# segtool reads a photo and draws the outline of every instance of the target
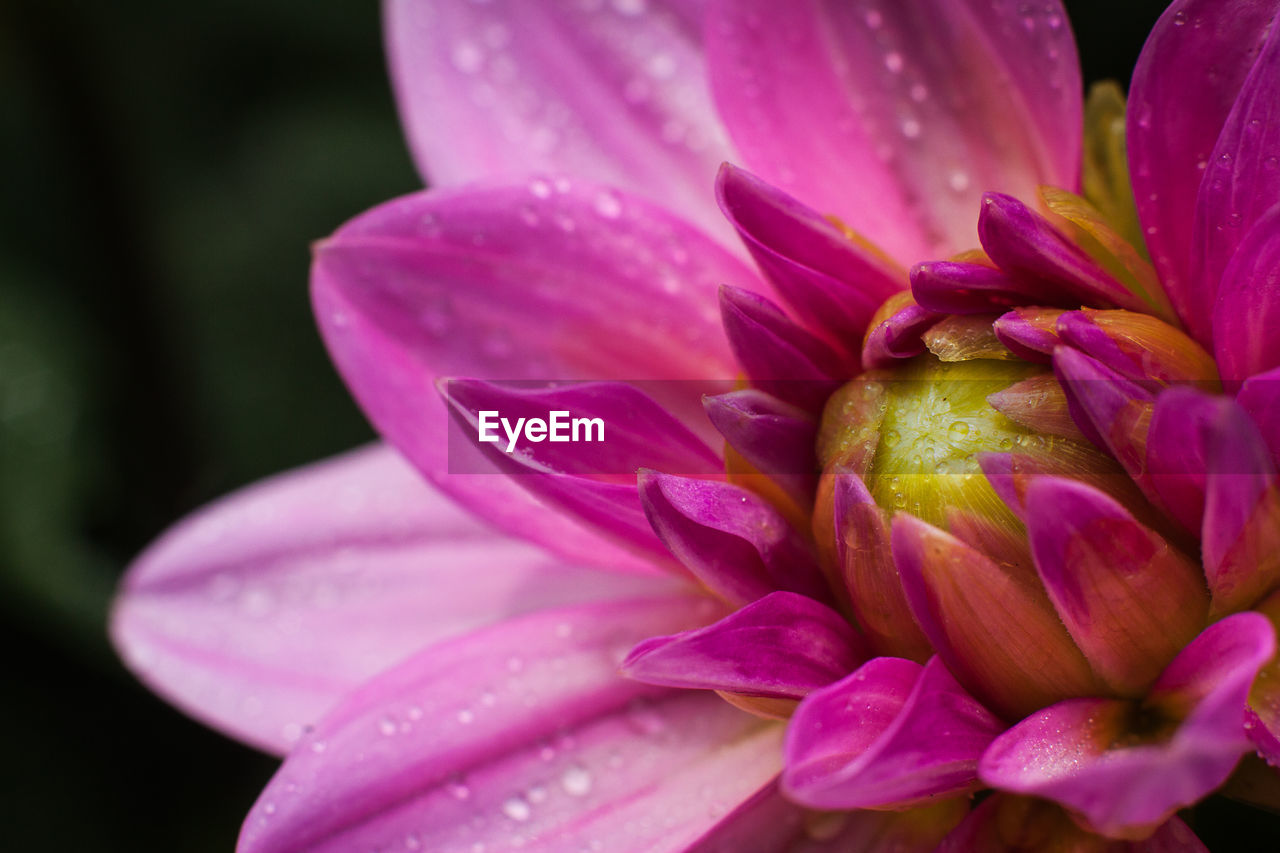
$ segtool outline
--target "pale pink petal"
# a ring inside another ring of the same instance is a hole
[[[259,748],[282,753],[337,700],[367,678],[436,640],[523,613],[580,601],[606,600],[672,588],[651,576],[572,567],[532,547],[498,536],[432,489],[393,450],[372,447],[258,484],[213,505],[174,527],[137,560],[126,577],[112,616],[111,635],[128,665],[157,692],[201,720]]]
[[[1280,4],[1272,0],[1176,0],[1159,20],[1142,51],[1130,85],[1126,129],[1135,199],[1153,262],[1176,310],[1195,338],[1205,345],[1210,341],[1213,291],[1201,288],[1190,272],[1197,198],[1203,178],[1223,126],[1257,57]]]
[[[721,391],[711,380],[735,376],[737,369],[720,329],[716,291],[723,282],[749,288],[759,284],[747,268],[693,229],[641,202],[589,186],[548,180],[527,186],[418,194],[386,204],[347,224],[318,248],[312,272],[313,297],[319,324],[336,364],[374,425],[439,487],[511,531],[547,542],[568,522],[543,508],[505,476],[450,476],[446,448],[466,448],[475,443],[461,433],[448,434],[445,407],[432,383],[440,376],[527,380],[614,378],[696,380],[661,384],[670,397],[659,401],[714,434],[701,409],[699,382]],[[457,470],[488,471],[480,458],[460,460]],[[616,200],[618,207],[599,208],[601,198]]]
[[[582,607],[525,617],[430,649],[371,682],[349,698],[295,749],[249,814],[241,838],[241,853],[290,850],[345,851],[396,847],[446,853],[517,846],[538,852],[586,849],[678,851],[713,828],[722,816],[770,782],[778,768],[780,728],[735,710],[713,695],[660,689],[619,678],[614,671],[627,646],[646,635],[688,628],[708,618],[707,600],[665,598]]]
[[[663,0],[589,4],[571,0],[498,0],[484,4],[453,0],[394,0],[385,4],[385,28],[393,82],[410,145],[419,168],[433,185],[452,185],[480,178],[521,177],[540,171],[565,171],[643,194],[728,237],[730,231],[715,206],[713,187],[717,167],[733,155],[711,104],[702,52],[701,0]]]
[[[1033,199],[1040,184],[1076,187],[1081,147],[1081,82],[1072,35],[1060,4],[975,0],[941,4],[920,0],[891,3],[814,0],[780,3],[769,0],[711,0],[708,51],[714,95],[724,121],[748,168],[821,213],[836,215],[905,265],[976,246],[975,220],[982,191],[995,190]]]

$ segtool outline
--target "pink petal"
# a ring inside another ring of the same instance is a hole
[[[1237,401],[1248,413],[1258,427],[1275,460],[1280,464],[1280,367],[1252,377],[1245,381],[1237,397]]]
[[[1024,360],[1048,364],[1052,352],[1060,342],[1056,329],[1056,320],[1063,312],[1059,309],[1035,307],[1017,308],[1003,315],[992,325],[999,341]]]
[[[920,336],[944,316],[921,306],[908,296],[901,306],[882,321],[874,324],[865,338],[861,358],[866,369],[891,368],[903,359],[922,354],[927,347]]]
[[[625,675],[652,684],[726,691],[745,695],[798,699],[845,676],[866,659],[865,643],[844,618],[828,607],[805,596],[782,591],[771,593],[707,627],[672,636],[651,638],[635,647],[621,667]]]
[[[788,726],[783,784],[793,799],[810,807],[827,809],[898,808],[970,791],[978,786],[976,772],[979,756],[1003,727],[997,719],[964,691],[936,657],[926,666],[898,658],[875,658],[843,680],[810,694],[800,705]]]
[[[1053,359],[1054,372],[1067,396],[1069,409],[1076,424],[1091,442],[1110,453],[1139,483],[1145,472],[1142,465],[1146,450],[1146,424],[1154,405],[1154,394],[1095,360],[1068,346],[1059,346],[1054,350]]]
[[[1224,379],[1242,380],[1280,366],[1280,339],[1273,333],[1280,321],[1280,205],[1276,205],[1262,215],[1244,237],[1221,278],[1213,320],[1215,352]]]
[[[319,247],[312,274],[313,297],[320,327],[336,364],[374,425],[439,487],[511,531],[554,543],[569,521],[546,510],[505,476],[448,476],[447,449],[471,446],[463,433],[448,436],[445,408],[432,385],[436,377],[454,375],[519,380],[615,378],[698,380],[666,384],[670,394],[659,402],[711,432],[701,408],[699,383],[738,372],[721,332],[715,292],[723,281],[750,288],[755,282],[747,269],[697,232],[642,202],[621,198],[616,217],[603,216],[594,206],[601,190],[583,185],[536,181],[527,188],[495,188],[420,194],[386,204],[347,224]],[[580,526],[568,538],[584,539]]]
[[[883,301],[904,287],[904,273],[869,249],[856,244],[815,211],[744,170],[724,164],[717,180],[717,195],[720,205],[759,266],[775,287],[782,299],[810,328],[822,331],[836,343],[860,341],[872,316]]]
[[[962,314],[983,313],[1021,304],[1052,301],[1054,295],[1046,292],[1039,279],[1024,279],[984,264],[949,261],[932,261],[915,265],[910,272],[912,294],[918,304],[931,311]],[[1063,304],[1070,307],[1078,304],[1078,300],[1068,296],[1059,295]]]
[[[1196,636],[1207,622],[1208,597],[1200,567],[1172,547],[1157,533],[1141,525],[1119,503],[1088,485],[1063,478],[1039,477],[1027,487],[1025,519],[1037,569],[1058,614],[1097,674],[1120,695],[1142,695],[1176,653]]]
[[[731,238],[714,204],[712,189],[716,168],[732,154],[712,107],[702,51],[701,4],[698,0],[653,0],[638,4],[599,4],[596,8],[571,0],[482,3],[395,0],[385,5],[385,26],[393,83],[416,164],[432,185],[454,185],[482,178],[517,178],[541,171],[564,171],[639,193]]]
[[[1080,160],[1081,84],[1071,32],[1057,2],[1029,5],[1013,2],[881,3],[822,0],[781,4],[760,0],[717,0],[710,7],[708,51],[714,95],[722,116],[749,169],[819,211],[839,216],[905,266],[927,258],[948,256],[975,244],[974,215],[981,192],[994,189],[1033,198],[1038,185],[1076,186]]]
[[[1253,606],[1280,583],[1280,483],[1271,453],[1248,415],[1235,404],[1222,405],[1206,436],[1209,473],[1206,484],[1202,540],[1204,569],[1213,598],[1211,614],[1220,615]]]
[[[605,600],[672,588],[654,577],[565,566],[537,549],[500,537],[435,492],[392,450],[372,447],[259,484],[215,504],[176,526],[142,555],[127,574],[112,615],[111,636],[130,667],[156,691],[201,720],[260,748],[282,753],[338,699],[367,678],[431,642],[520,614],[579,601]]]
[[[764,498],[732,484],[672,476],[652,471],[642,471],[639,479],[640,495],[647,517],[660,539],[700,582],[727,601],[739,607],[777,590],[790,590],[824,601],[829,596],[810,544]]]
[[[1217,281],[1206,283],[1192,276],[1192,248],[1198,193],[1219,136],[1253,66],[1280,5],[1272,0],[1176,0],[1161,17],[1144,47],[1132,79],[1126,123],[1127,141],[1136,203],[1154,265],[1181,319],[1196,339],[1206,345],[1210,342],[1213,300]]]
[[[1034,714],[998,738],[981,760],[980,775],[985,782],[1000,789],[1050,799],[1081,813],[1098,832],[1114,836],[1157,826],[1179,808],[1195,803],[1225,781],[1248,746],[1243,726],[1245,701],[1255,674],[1274,652],[1274,632],[1265,617],[1255,613],[1239,613],[1210,626],[1167,667],[1136,717],[1141,721],[1145,713],[1178,725],[1169,737],[1155,738],[1139,728],[1135,733],[1150,742],[1126,743],[1135,707],[1124,700],[1070,699]],[[1183,715],[1178,721],[1167,718],[1173,710]]]
[[[625,648],[647,634],[682,629],[707,618],[707,600],[665,598],[574,608],[527,617],[431,648],[367,684],[336,709],[293,751],[250,813],[241,836],[241,853],[290,850],[343,851],[398,846],[436,851],[520,845],[529,850],[562,851],[609,843],[610,849],[679,851],[712,828],[721,816],[768,783],[777,771],[779,730],[704,694],[663,691],[617,677],[614,669]]]

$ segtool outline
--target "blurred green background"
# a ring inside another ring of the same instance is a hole
[[[420,185],[401,141],[382,61],[378,6],[369,0],[212,0],[206,2],[10,0],[0,9],[0,145],[8,165],[0,219],[0,589],[6,665],[1,710],[6,849],[102,851],[230,851],[241,819],[276,763],[188,721],[131,681],[105,642],[104,623],[111,590],[129,559],[167,525],[195,507],[240,485],[360,443],[371,435],[329,365],[311,323],[306,290],[309,244],[357,212]],[[1086,79],[1125,79],[1162,2],[1092,4],[1068,3],[1084,53]],[[1206,841],[1244,818],[1231,809],[1205,816]]]

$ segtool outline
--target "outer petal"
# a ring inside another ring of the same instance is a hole
[[[1121,700],[1079,699],[1065,701],[1031,716],[997,739],[983,758],[979,771],[984,781],[1000,789],[1052,799],[1081,813],[1096,830],[1119,838],[1160,824],[1177,809],[1195,802],[1225,781],[1248,746],[1243,727],[1244,704],[1255,675],[1275,650],[1274,632],[1264,616],[1243,612],[1212,625],[1170,664],[1137,715],[1130,704]],[[1164,738],[1133,727],[1151,719],[1177,728]]]
[[[798,699],[845,676],[866,659],[865,644],[844,618],[830,608],[810,598],[790,592],[774,592],[710,626],[674,636],[650,638],[634,648],[622,666],[624,674],[650,684],[719,690],[746,695]]]
[[[1271,0],[1176,0],[1158,21],[1139,58],[1130,89],[1126,127],[1135,198],[1148,247],[1161,280],[1185,325],[1203,345],[1209,343],[1213,289],[1205,290],[1191,275],[1194,218],[1202,179],[1223,126],[1256,59],[1280,4]]]
[[[251,812],[241,836],[241,853],[265,851],[343,851],[397,846],[448,853],[516,844],[532,850],[559,851],[608,842],[619,850],[679,850],[714,826],[720,816],[769,782],[777,768],[778,726],[762,725],[712,696],[667,692],[615,677],[614,668],[625,647],[646,634],[685,627],[706,617],[705,600],[653,599],[565,610],[527,618],[428,650],[366,685],[338,708],[292,753]]]
[[[898,658],[876,658],[844,679],[809,695],[801,704],[788,727],[783,785],[795,800],[811,807],[832,809],[901,807],[967,792],[977,786],[977,760],[1002,727],[999,721],[964,691],[936,657],[926,666]]]
[[[819,0],[780,4],[762,0],[716,0],[711,4],[709,54],[714,95],[724,120],[748,167],[819,211],[839,215],[905,265],[930,257],[944,257],[974,245],[973,215],[980,192],[991,189],[1032,197],[1038,184],[1076,186],[1080,160],[1081,86],[1071,33],[1059,4],[967,1],[940,5],[922,0],[889,4]]]
[[[1280,204],[1263,214],[1244,237],[1221,278],[1213,319],[1215,350],[1224,378],[1241,380],[1280,366],[1280,342],[1274,332],[1280,319]]]
[[[541,171],[565,171],[647,195],[728,236],[714,204],[711,189],[716,167],[732,155],[709,99],[702,52],[700,0],[650,0],[646,3],[585,4],[571,0],[503,0],[482,4],[448,0],[392,0],[385,5],[385,25],[393,83],[415,160],[432,185],[458,184],[479,178],[518,177]]]
[[[716,290],[724,281],[751,288],[755,280],[746,268],[693,229],[641,202],[622,197],[616,215],[606,216],[594,207],[602,191],[579,184],[535,181],[526,188],[497,188],[419,194],[389,203],[347,224],[319,247],[312,271],[313,298],[322,333],[339,369],[374,425],[437,485],[466,504],[486,512],[505,528],[553,542],[564,523],[503,476],[447,477],[447,447],[469,446],[466,436],[446,436],[447,416],[432,383],[436,377],[453,375],[519,380],[615,378],[704,380],[733,376],[737,369],[719,330]],[[669,409],[705,424],[698,383],[670,383]]]
[[[741,606],[780,589],[802,593],[817,599],[826,599],[826,589],[810,546],[767,501],[753,493],[730,484],[642,471],[639,480],[641,501],[653,529],[676,557],[706,586],[732,604]]]
[[[1121,505],[1092,487],[1070,480],[1046,477],[1035,479],[1027,489],[1025,519],[1037,569],[1058,614],[1095,671],[1114,690],[1123,695],[1141,695],[1178,651],[1195,637],[1207,623],[1208,595],[1199,566],[1178,552],[1159,535],[1138,523]]]
[[[281,753],[344,694],[375,673],[436,640],[523,613],[579,601],[604,600],[672,588],[653,577],[563,566],[536,549],[497,536],[431,489],[394,451],[373,447],[262,483],[216,504],[176,526],[138,559],[127,575],[112,616],[111,635],[128,665],[156,691],[203,721],[261,748]]]

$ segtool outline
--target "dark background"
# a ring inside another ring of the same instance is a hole
[[[0,614],[5,663],[0,699],[3,847],[15,850],[140,851],[231,851],[241,819],[276,763],[188,721],[138,686],[118,664],[105,640],[104,622],[111,589],[129,559],[168,524],[195,507],[237,486],[360,443],[372,435],[331,370],[311,323],[306,292],[309,243],[356,213],[419,185],[403,147],[384,71],[377,4],[355,0],[122,0],[99,2],[9,0],[0,9],[0,150],[6,165],[0,217]],[[1081,43],[1086,79],[1127,79],[1141,43],[1164,3],[1068,4]],[[1240,850],[1248,813],[1226,806],[1202,816],[1197,828],[1215,850]]]

